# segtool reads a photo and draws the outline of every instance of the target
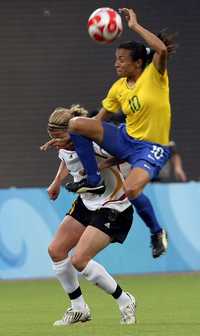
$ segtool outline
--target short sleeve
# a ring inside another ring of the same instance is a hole
[[[103,108],[110,112],[116,112],[120,110],[120,106],[119,102],[117,98],[117,83],[119,82],[115,82],[112,86],[108,92],[108,93],[106,97],[102,102],[102,104]]]
[[[61,148],[58,152],[58,157],[60,160],[64,160],[63,155],[63,150]]]

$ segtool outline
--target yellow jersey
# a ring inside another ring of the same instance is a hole
[[[163,145],[169,145],[169,136],[171,120],[171,113],[169,93],[169,85],[167,71],[162,76],[158,71],[152,61],[145,69],[134,85],[130,88],[127,82],[127,78],[121,78],[114,83],[110,89],[107,96],[102,102],[103,107],[110,112],[116,112],[120,110],[126,115],[126,130],[129,136],[139,140],[154,142]]]

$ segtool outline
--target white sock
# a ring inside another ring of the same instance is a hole
[[[127,306],[131,301],[130,297],[128,296],[126,292],[122,291],[121,295],[116,299],[117,302],[120,308]]]
[[[113,294],[115,291],[117,287],[117,284],[113,277],[108,273],[104,267],[95,261],[94,260],[90,260],[86,267],[84,268],[82,272],[80,272],[85,278],[95,284],[99,287],[103,289],[105,291],[110,294]]]
[[[76,270],[71,263],[71,261],[70,257],[67,258],[58,262],[53,262],[53,269],[55,272],[56,276],[63,288],[66,294],[68,294],[68,295],[72,293],[79,288],[78,274]],[[75,309],[80,310],[85,306],[85,302],[83,296],[81,295],[75,299],[70,299],[72,308]]]

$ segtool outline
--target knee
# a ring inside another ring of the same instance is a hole
[[[134,185],[131,188],[127,187],[125,189],[125,193],[126,195],[130,200],[133,199],[137,198],[141,192],[141,189],[137,187],[139,186]]]
[[[84,118],[78,117],[74,117],[69,121],[68,128],[69,132],[74,133],[79,133],[82,129],[83,124],[83,120],[82,119]]]
[[[57,261],[59,261],[65,259],[67,256],[67,252],[62,250],[59,246],[54,240],[48,247],[48,253],[51,259],[56,262]]]
[[[76,255],[76,254],[71,257],[71,262],[75,269],[80,272],[83,271],[83,270],[87,265],[90,259],[91,258],[84,257],[86,256]]]

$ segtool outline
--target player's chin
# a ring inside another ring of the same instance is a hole
[[[123,72],[119,69],[116,69],[116,74],[117,72],[118,77],[124,77],[124,76]]]
[[[71,151],[75,150],[74,144],[71,142],[71,140],[65,145],[65,149],[70,151],[71,149]]]

